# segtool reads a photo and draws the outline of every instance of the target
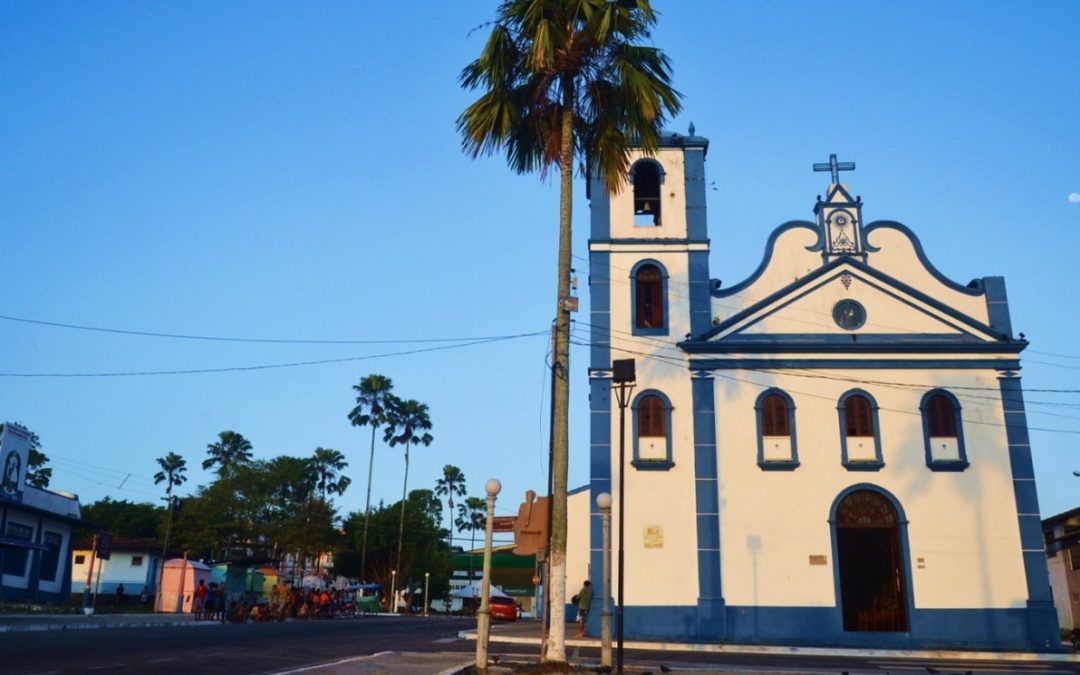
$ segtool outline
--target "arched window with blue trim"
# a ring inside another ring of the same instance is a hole
[[[881,448],[877,403],[869,393],[863,390],[855,389],[844,394],[839,400],[838,411],[842,452],[842,465],[850,470],[863,470],[876,471],[884,466]]]
[[[968,467],[968,463],[964,442],[961,412],[961,407],[957,398],[945,389],[936,389],[928,392],[923,396],[920,406],[927,466],[932,470],[945,471],[961,471]]]
[[[672,407],[669,399],[661,392],[654,390],[646,390],[639,393],[632,403],[633,427],[633,456],[632,465],[636,468],[646,470],[666,470],[673,466],[671,434]]]
[[[657,261],[645,260],[635,265],[631,272],[632,333],[636,335],[668,335],[667,272]]]
[[[662,225],[661,216],[661,187],[664,177],[663,169],[659,163],[651,159],[641,159],[633,165],[630,172],[630,179],[633,185],[633,189],[635,226],[658,226]]]
[[[758,462],[759,467],[764,470],[792,470],[799,466],[795,428],[795,403],[787,393],[779,389],[772,388],[761,393],[755,404],[755,414],[757,426]]]

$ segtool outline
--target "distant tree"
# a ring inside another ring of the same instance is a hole
[[[454,497],[466,495],[465,476],[459,467],[448,464],[443,467],[443,476],[436,481],[435,495],[446,496],[448,501],[448,521],[454,517]],[[451,521],[448,528],[450,550],[453,551],[453,525]]]
[[[83,521],[93,525],[95,530],[99,528],[120,537],[136,539],[157,540],[159,535],[159,529],[163,524],[166,513],[165,509],[149,503],[136,503],[125,500],[112,500],[109,496],[81,507],[81,514]],[[92,534],[91,529],[79,533],[79,538]]]
[[[325,501],[327,494],[342,495],[351,483],[351,479],[340,474],[348,465],[343,454],[337,450],[318,447],[309,461],[316,489]]]
[[[25,481],[29,485],[40,488],[47,488],[51,480],[53,469],[45,466],[50,459],[41,451],[41,445],[39,436],[20,422],[14,424],[25,429],[30,433],[30,444]],[[5,426],[0,423],[0,434]]]
[[[391,379],[377,374],[372,374],[361,379],[359,384],[352,387],[357,393],[355,406],[348,414],[348,418],[353,426],[371,426],[372,432],[366,497],[364,515],[363,542],[361,548],[359,578],[367,580],[366,559],[372,480],[376,430],[386,424],[389,406],[388,402],[393,387]]]
[[[475,550],[475,535],[477,531],[486,529],[486,501],[482,497],[466,497],[465,502],[459,505],[458,514],[455,523],[459,531],[469,531],[471,535],[471,550]],[[469,580],[473,578],[472,558],[470,554],[470,561]]]
[[[423,584],[424,573],[430,573],[430,597],[442,597],[449,589],[449,558],[441,528],[442,504],[431,490],[418,489],[409,492],[404,545],[397,577],[398,588],[414,590]],[[367,563],[371,581],[382,584],[389,591],[395,559],[397,521],[401,511],[399,503],[380,504],[371,510]],[[344,536],[334,554],[334,573],[349,576],[358,574],[364,515],[358,512],[348,515],[343,524]]]
[[[230,430],[218,433],[218,441],[207,445],[208,458],[202,462],[202,468],[207,471],[217,463],[217,473],[220,477],[233,467],[250,462],[252,458],[252,445],[243,435]]]
[[[428,432],[432,427],[427,406],[414,400],[403,400],[393,397],[384,438],[392,448],[400,444],[404,446],[404,473],[398,543],[398,553],[396,567],[400,569],[406,510],[410,447],[416,443],[429,447],[434,438]]]
[[[166,498],[168,509],[168,517],[163,546],[163,557],[166,555],[170,539],[175,504],[173,493],[174,486],[178,486],[186,481],[186,460],[175,453],[171,452],[166,456],[156,460],[162,470],[154,475],[154,484],[166,483]]]

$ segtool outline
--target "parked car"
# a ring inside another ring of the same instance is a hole
[[[495,620],[516,621],[518,617],[518,606],[516,602],[512,597],[491,597],[489,601],[489,606],[491,614],[491,618]]]

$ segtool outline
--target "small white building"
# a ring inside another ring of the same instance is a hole
[[[1044,555],[1021,383],[1019,354],[1028,343],[1013,335],[1003,278],[989,276],[958,284],[933,266],[912,229],[893,221],[864,222],[862,200],[839,181],[839,171],[855,168],[830,157],[825,197],[808,201],[815,219],[782,224],[763,242],[764,256],[753,275],[727,286],[710,276],[709,247],[724,244],[725,221],[710,234],[706,214],[705,138],[668,133],[654,156],[633,155],[628,189],[611,195],[597,178],[591,183],[590,296],[590,456],[589,521],[591,582],[601,589],[600,518],[592,496],[604,491],[614,495],[614,521],[625,508],[625,634],[628,638],[907,648],[962,647],[1041,650],[1060,646]],[[619,407],[613,392],[616,361],[635,360],[634,386],[627,403],[625,462],[619,457]],[[589,630],[596,635],[600,613],[591,612]],[[625,501],[619,500],[620,471],[625,479]]]
[[[73,528],[80,523],[81,511],[78,497],[73,494],[34,487],[26,483],[30,443],[29,431],[7,422],[0,433],[0,514],[0,601],[35,601],[66,604],[70,598],[70,566]]]
[[[72,590],[77,593],[84,592],[89,579],[91,592],[97,592],[103,595],[116,595],[118,587],[123,586],[123,595],[137,598],[146,587],[151,599],[156,592],[161,572],[162,551],[151,540],[118,538],[114,536],[111,541],[109,560],[100,559],[95,553],[89,541],[79,542],[73,553],[72,572]],[[91,579],[91,564],[95,565]]]

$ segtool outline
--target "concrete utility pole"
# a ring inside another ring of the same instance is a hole
[[[488,641],[490,629],[490,602],[489,604],[494,510],[495,498],[501,490],[501,483],[496,479],[490,479],[485,485],[487,493],[487,514],[485,532],[485,540],[480,607],[477,614],[477,637],[475,669],[480,673],[485,673],[486,669],[488,653]]]
[[[612,496],[605,492],[597,496],[596,502],[600,510],[602,526],[602,575],[603,573],[601,616],[601,667],[610,670],[612,666],[612,630],[611,622],[612,614],[610,602],[611,592],[611,518]]]

